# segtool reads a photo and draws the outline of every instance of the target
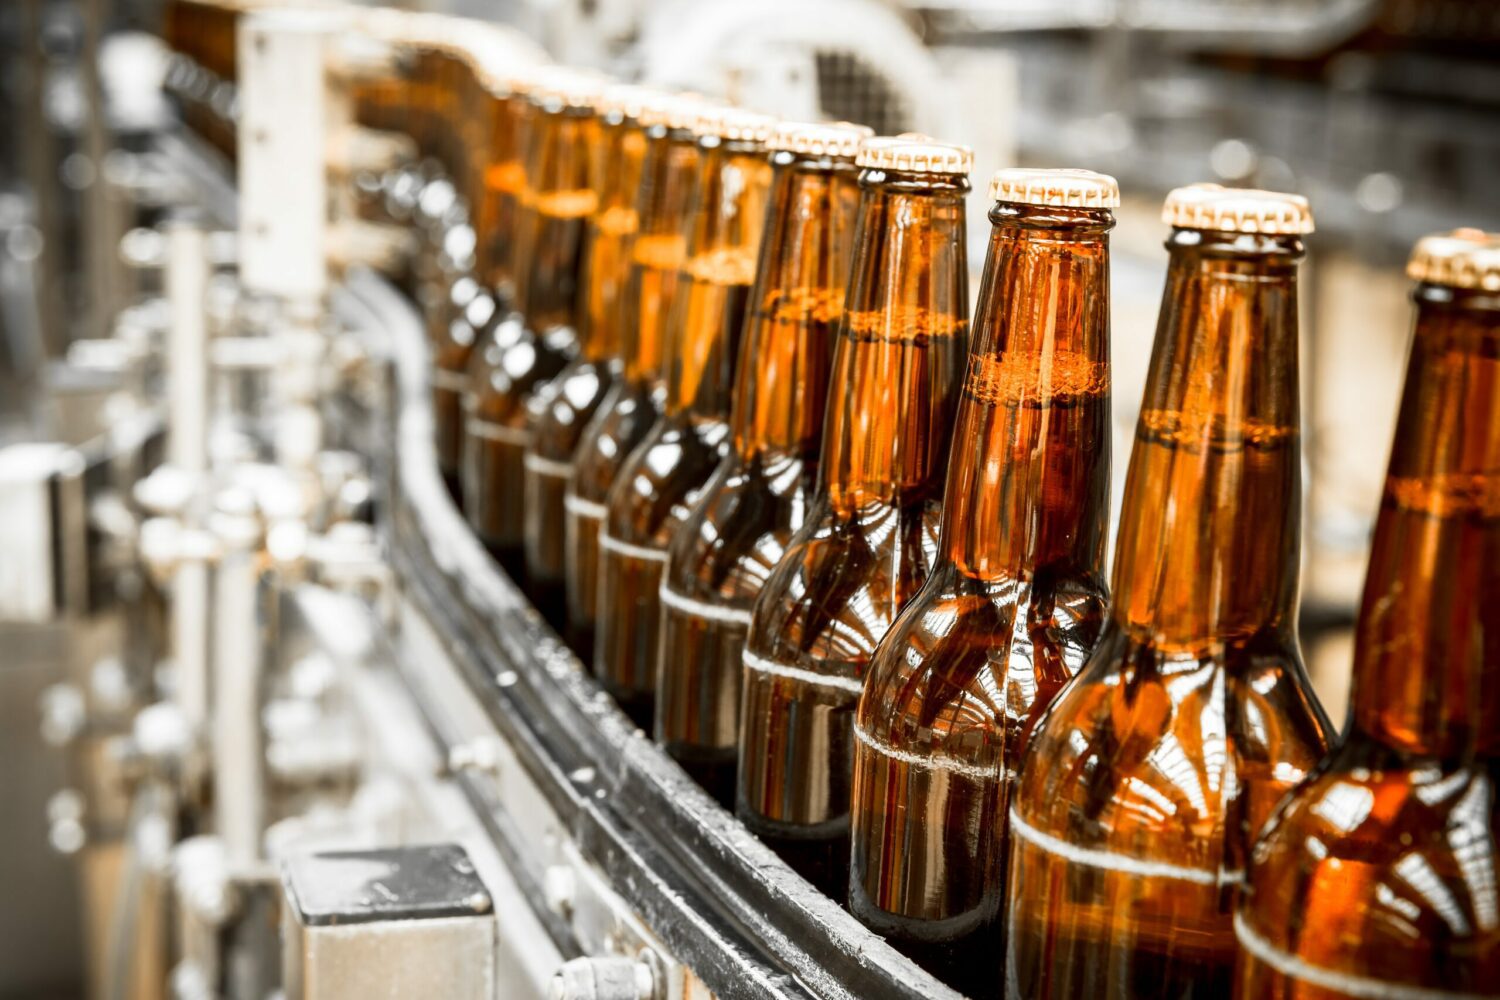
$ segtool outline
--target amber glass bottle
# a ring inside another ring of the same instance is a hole
[[[566,592],[570,636],[582,656],[591,663],[598,581],[599,540],[607,495],[624,461],[655,423],[665,393],[663,359],[666,327],[686,253],[686,230],[698,173],[699,151],[691,126],[703,109],[701,100],[666,95],[643,102],[636,124],[647,142],[637,200],[638,231],[632,244],[626,288],[620,304],[623,339],[623,366],[583,433],[574,457],[575,470],[565,496]]]
[[[705,108],[693,126],[700,150],[699,172],[678,289],[667,323],[664,358],[667,380],[663,411],[621,467],[608,496],[599,545],[597,614],[594,674],[643,728],[651,728],[660,611],[659,594],[668,545],[727,447],[729,410],[739,346],[765,218],[771,170],[765,148],[775,119],[736,108]]]
[[[1167,283],[1128,474],[1115,560],[1110,610],[1097,649],[1040,722],[1030,741],[1009,810],[1009,876],[1005,992],[1009,997],[1220,998],[1228,994],[1236,952],[1231,918],[1251,838],[1280,798],[1323,756],[1328,726],[1302,667],[1296,631],[1301,491],[1298,390],[1297,269],[1312,221],[1304,198],[1203,185],[1179,189],[1168,197],[1163,216],[1173,226]]]
[[[516,289],[516,311],[498,321],[493,332],[471,358],[465,406],[462,477],[463,507],[478,536],[512,575],[519,577],[522,569],[523,503],[523,456],[531,437],[527,404],[536,388],[557,375],[576,350],[575,324],[579,269],[586,223],[598,204],[591,164],[601,137],[594,109],[605,85],[596,77],[558,69],[539,72],[531,96],[535,118],[528,132],[524,205],[514,252],[520,277]]]
[[[753,601],[804,517],[815,485],[835,330],[842,315],[858,192],[854,153],[871,131],[861,126],[790,123],[779,124],[770,140],[772,170],[770,205],[739,361],[730,424],[730,446],[670,545],[661,593],[655,737],[699,782],[732,809],[744,638]]]
[[[998,992],[996,940],[1004,895],[1004,810],[1025,742],[1047,705],[1087,657],[1099,635],[1108,593],[1104,575],[1109,479],[1109,234],[1119,193],[1113,178],[1085,171],[1005,169],[990,182],[992,228],[947,478],[939,556],[925,584],[877,646],[856,715],[849,905],[856,916],[951,984],[975,997]]]
[[[1500,236],[1464,230],[1419,242],[1408,271],[1416,280],[1416,329],[1357,631],[1351,713],[1340,744],[1314,776],[1286,801],[1256,844],[1235,928],[1242,950],[1237,995],[1258,1000],[1308,1000],[1343,997],[1425,1000],[1493,995],[1500,986],[1500,807],[1496,790],[1500,775]]]
[[[817,491],[803,524],[767,579],[753,607],[744,654],[736,809],[743,821],[816,885],[840,899],[847,888],[854,712],[870,657],[897,614],[922,586],[935,555],[944,473],[963,370],[968,302],[965,245],[965,201],[972,158],[969,150],[916,136],[867,139],[859,148],[860,188],[851,272],[834,356]]]
[[[489,189],[489,176],[495,163],[515,163],[522,108],[526,103],[512,84],[477,73],[465,93],[465,142],[469,145],[458,165],[466,179],[460,186],[472,191],[470,237],[473,247],[473,266],[448,275],[446,292],[435,305],[430,330],[433,347],[432,385],[435,446],[439,468],[454,497],[459,499],[463,432],[462,396],[468,387],[468,368],[475,343],[498,314],[492,288],[512,288],[509,252],[516,220],[513,211],[504,221],[513,230],[504,237],[498,235],[500,203],[514,196]]]
[[[563,622],[563,585],[565,566],[565,493],[573,472],[573,457],[583,432],[622,367],[622,312],[620,304],[629,271],[629,256],[637,226],[636,203],[647,138],[636,124],[643,102],[652,98],[652,92],[621,84],[606,91],[599,108],[601,140],[593,165],[595,189],[600,193],[598,206],[587,227],[582,294],[578,317],[580,352],[557,377],[543,386],[533,398],[532,438],[525,455],[525,544],[527,581],[534,601],[559,628]]]

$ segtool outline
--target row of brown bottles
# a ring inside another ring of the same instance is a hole
[[[963,367],[968,305],[964,206],[972,157],[967,150],[922,139],[866,139],[857,156],[860,192],[844,312],[835,344],[818,480],[809,510],[755,600],[744,650],[736,813],[814,884],[841,899],[847,886],[854,713],[870,657],[897,614],[921,586],[935,553],[943,474]]]
[[[974,319],[973,340],[959,404],[954,450],[948,469],[938,553],[927,580],[876,648],[855,719],[850,906],[855,915],[954,985],[981,997],[997,990],[997,964],[981,957],[998,953],[1005,894],[1005,817],[1023,750],[1041,714],[1097,643],[1107,600],[1104,565],[1109,479],[1109,234],[1119,194],[1112,179],[1083,171],[1004,170],[990,183],[992,233]]]
[[[601,537],[610,491],[623,465],[658,419],[665,391],[664,353],[669,319],[678,287],[699,171],[700,153],[693,129],[702,103],[687,97],[653,99],[642,104],[634,123],[645,144],[634,206],[636,230],[629,245],[625,286],[615,312],[622,353],[617,377],[584,430],[573,455],[573,473],[565,492],[565,583],[568,626],[582,655],[589,658],[596,626]],[[628,700],[628,691],[615,689],[611,693]]]
[[[1328,726],[1303,670],[1295,630],[1301,506],[1298,398],[1297,268],[1312,221],[1303,198],[1199,185],[1172,193],[1163,214],[1172,227],[1167,284],[1127,479],[1115,556],[1111,601],[1097,648],[1033,732],[1007,814],[1009,849],[1004,986],[1011,997],[1220,997],[1229,994],[1236,953],[1231,916],[1251,839],[1280,798],[1309,772],[1326,748]]]
[[[1298,197],[1196,186],[1171,195],[1168,281],[1121,514],[1111,588],[1103,577],[1109,459],[1108,236],[1118,195],[1110,178],[1079,171],[1001,171],[991,186],[991,243],[969,340],[963,222],[968,153],[914,136],[874,140],[849,127],[787,125],[669,95],[539,83],[509,98],[524,152],[513,236],[484,216],[479,239],[511,241],[515,297],[477,336],[465,448],[474,455],[479,398],[503,399],[504,448],[483,476],[472,462],[464,507],[496,552],[517,570],[522,537],[532,596],[569,626],[601,682],[682,764],[793,865],[920,962],[972,995],[1150,997],[1472,996],[1489,990],[1496,962],[1492,717],[1500,708],[1483,677],[1491,652],[1500,426],[1494,391],[1500,270],[1495,243],[1472,234],[1424,244],[1417,256],[1419,331],[1363,612],[1351,729],[1324,764],[1329,726],[1310,691],[1295,637],[1300,525],[1297,270],[1312,217]],[[561,339],[551,379],[535,372],[549,333]]]
[[[870,130],[859,126],[782,123],[771,135],[771,179],[765,231],[747,312],[730,417],[728,448],[670,543],[661,586],[661,623],[656,655],[654,736],[683,767],[728,807],[733,807],[738,740],[743,649],[753,602],[806,516],[815,488],[835,333],[841,318],[858,194],[855,153]]]

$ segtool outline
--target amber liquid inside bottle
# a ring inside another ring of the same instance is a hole
[[[701,163],[685,262],[666,332],[667,392],[663,412],[620,469],[609,494],[600,542],[594,674],[644,728],[651,727],[660,623],[660,590],[668,545],[727,448],[729,410],[735,367],[764,222],[771,169],[762,145],[707,137],[700,140]]]
[[[545,109],[531,132],[527,157],[525,207],[515,257],[525,276],[517,287],[517,313],[504,317],[471,362],[469,408],[465,415],[463,486],[464,510],[480,538],[512,575],[520,576],[524,516],[524,453],[531,440],[529,404],[537,387],[556,377],[576,349],[575,316],[580,258],[586,223],[598,204],[589,163],[597,137],[597,119],[584,108]]]
[[[1113,603],[1097,650],[1055,702],[1033,736],[1010,809],[1006,992],[1009,997],[1222,997],[1229,991],[1236,949],[1230,920],[1250,840],[1280,798],[1310,770],[1324,751],[1328,726],[1303,670],[1295,630],[1301,497],[1297,365],[1296,267],[1302,253],[1300,239],[1179,230],[1168,241],[1172,262],[1128,475],[1113,580]]]
[[[623,316],[620,305],[629,272],[630,253],[638,222],[635,199],[638,192],[646,139],[634,124],[617,116],[601,125],[602,147],[594,165],[594,186],[601,194],[598,211],[589,221],[580,314],[580,354],[536,394],[531,445],[525,456],[526,573],[533,600],[560,629],[564,627],[565,501],[579,439],[622,367]]]
[[[806,514],[814,490],[835,331],[842,314],[858,191],[851,161],[774,153],[770,207],[736,381],[729,452],[719,464],[671,544],[661,594],[655,737],[695,779],[731,809],[733,805],[744,641],[754,600]]]
[[[936,554],[941,490],[966,350],[967,277],[964,250],[966,177],[863,171],[853,264],[834,359],[817,494],[805,521],[755,601],[745,647],[736,811],[742,820],[805,877],[837,899],[847,888],[854,711],[870,656],[895,617],[920,588]]]
[[[624,366],[585,428],[574,457],[574,472],[565,497],[566,590],[569,631],[575,645],[583,656],[593,649],[599,581],[599,544],[608,494],[623,463],[656,422],[665,392],[663,363],[667,322],[676,295],[687,246],[685,234],[697,181],[699,150],[690,130],[654,126],[641,130],[648,140],[637,203],[639,231],[632,244],[626,289],[621,304],[624,339]]]
[[[1312,779],[1294,792],[1258,841],[1236,930],[1243,949],[1237,996],[1280,1000],[1376,996],[1400,999],[1492,995],[1500,983],[1500,855],[1497,783],[1500,779],[1500,297],[1426,283],[1417,287],[1418,318],[1398,425],[1376,529],[1357,632],[1351,717],[1340,745]]]
[[[850,899],[852,913],[942,978],[973,996],[995,995],[999,989],[997,941],[1004,896],[1004,823],[1009,794],[1027,739],[1049,703],[1094,647],[1108,595],[1103,572],[1109,485],[1108,211],[998,204],[991,211],[992,232],[945,494],[940,558],[923,588],[880,642],[857,714]]]

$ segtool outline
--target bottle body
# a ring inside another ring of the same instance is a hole
[[[533,600],[560,629],[566,616],[564,601],[566,492],[574,469],[574,454],[585,429],[623,367],[620,302],[629,271],[629,255],[638,220],[635,203],[646,140],[638,128],[617,114],[603,124],[604,141],[594,168],[596,190],[601,191],[600,208],[588,224],[582,305],[579,314],[581,353],[537,393],[531,440],[525,458],[526,572]]]
[[[1303,671],[1294,631],[1300,530],[1300,477],[1295,275],[1301,240],[1179,228],[1168,242],[1172,255],[1164,303],[1127,480],[1109,616],[1097,649],[1038,726],[1015,790],[1008,821],[1010,846],[1005,993],[1013,997],[1220,997],[1229,991],[1236,954],[1231,917],[1251,838],[1279,799],[1311,770],[1325,750],[1328,727]]]
[[[517,311],[501,317],[471,360],[465,414],[461,484],[464,510],[479,537],[514,577],[522,576],[524,528],[524,454],[530,442],[535,392],[556,376],[577,351],[575,314],[584,226],[598,204],[588,164],[597,140],[597,123],[588,107],[566,107],[541,113],[528,142],[526,207],[515,252],[525,278],[518,284]]]
[[[482,149],[485,162],[472,164],[474,195],[472,209],[474,272],[458,275],[449,285],[434,335],[433,407],[438,465],[453,495],[461,501],[466,416],[463,396],[470,391],[469,371],[476,346],[490,334],[492,325],[514,308],[515,288],[513,250],[518,235],[520,198],[524,187],[525,170],[520,147],[533,110],[517,94],[484,94],[485,113],[472,115],[486,142],[470,151],[470,159],[479,159]]]
[[[567,615],[575,644],[592,664],[599,589],[600,543],[608,496],[621,468],[659,417],[665,393],[663,364],[667,321],[672,309],[687,251],[685,230],[697,181],[699,150],[690,129],[662,124],[643,128],[647,143],[637,201],[639,230],[632,246],[623,304],[624,361],[622,370],[584,430],[574,455],[574,470],[564,500]]]
[[[994,995],[999,987],[997,939],[1005,894],[1005,817],[1019,762],[1039,717],[1091,651],[1101,629],[1108,592],[1103,573],[1109,483],[1108,211],[997,203],[945,495],[941,558],[921,591],[887,633],[874,654],[857,716],[849,907],[856,917],[970,997]]]
[[[818,491],[807,517],[755,600],[744,652],[736,811],[742,820],[815,885],[839,899],[847,887],[854,709],[874,646],[925,579],[936,553],[942,480],[965,351],[967,297],[963,245],[964,173],[934,177],[868,169],[861,175],[861,197],[846,308],[835,349]]]
[[[839,159],[775,152],[769,212],[736,378],[729,448],[670,544],[662,588],[654,737],[686,770],[728,808],[733,808],[743,650],[753,600],[804,518],[813,494],[835,329],[842,310],[857,192],[852,155]]]
[[[694,218],[674,308],[667,327],[667,392],[662,415],[622,466],[609,495],[600,543],[597,634],[594,655],[594,674],[644,728],[651,727],[659,648],[660,593],[669,545],[728,446],[729,400],[764,218],[770,170],[761,144],[724,141],[712,136],[704,142]]]
[[[1236,995],[1244,997],[1420,996],[1486,994],[1500,981],[1500,931],[1493,914],[1500,860],[1500,738],[1500,502],[1500,296],[1424,283],[1417,288],[1418,321],[1357,629],[1351,717],[1337,748],[1314,777],[1291,795],[1257,842],[1235,928],[1242,950]]]

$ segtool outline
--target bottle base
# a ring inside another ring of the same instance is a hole
[[[755,835],[770,848],[790,867],[818,889],[841,905],[845,905],[848,889],[851,842],[846,822],[837,834],[830,836],[796,836],[803,828],[758,818],[742,809],[737,809],[738,816]]]
[[[734,748],[706,748],[694,745],[665,741],[662,746],[671,757],[706,791],[727,809],[733,810],[736,791],[737,754]]]

